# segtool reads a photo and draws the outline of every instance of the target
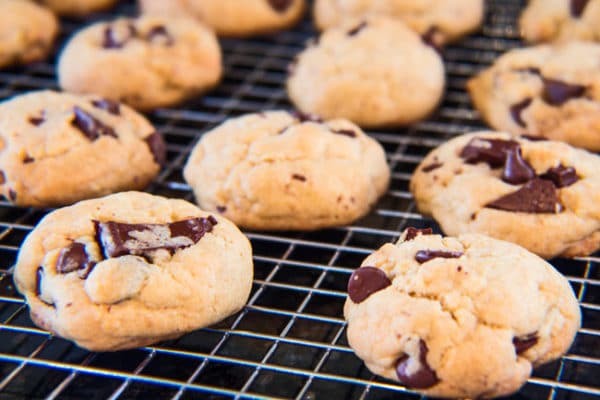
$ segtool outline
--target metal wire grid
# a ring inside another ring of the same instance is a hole
[[[471,108],[464,87],[465,80],[505,50],[518,45],[515,19],[522,4],[515,0],[490,0],[485,29],[444,52],[448,74],[448,90],[440,110],[428,120],[398,132],[369,132],[383,144],[393,171],[391,188],[369,216],[350,226],[307,233],[271,233],[247,232],[254,248],[255,279],[250,300],[245,310],[210,328],[196,331],[177,340],[139,349],[114,353],[90,353],[33,326],[21,296],[15,291],[10,274],[21,241],[45,214],[44,210],[18,208],[0,200],[0,399],[32,398],[144,399],[153,398],[190,399],[252,398],[257,397],[309,399],[379,399],[420,397],[397,385],[372,375],[347,346],[342,310],[348,276],[372,250],[394,239],[405,226],[432,226],[439,231],[435,222],[418,215],[407,186],[412,172],[425,153],[454,135],[483,127]],[[273,108],[289,108],[284,88],[286,66],[313,32],[308,20],[295,29],[266,39],[224,40],[225,81],[209,95],[176,108],[159,110],[150,116],[168,140],[169,163],[149,190],[153,193],[192,200],[191,191],[180,174],[189,151],[201,133],[230,116]],[[514,399],[591,399],[600,397],[600,272],[598,256],[572,260],[556,259],[552,263],[569,278],[581,304],[584,323],[568,355],[539,369]],[[53,63],[43,63],[0,73],[0,98],[36,89],[56,87]],[[81,24],[69,20],[65,25],[64,38]],[[125,2],[118,11],[133,14],[133,5]]]

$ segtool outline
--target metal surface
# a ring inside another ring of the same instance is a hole
[[[22,298],[15,291],[9,271],[24,237],[46,213],[40,210],[16,208],[0,200],[0,399],[59,399],[244,398],[259,396],[305,399],[383,399],[420,397],[393,383],[373,376],[347,346],[342,310],[347,279],[366,255],[383,244],[398,239],[398,232],[406,226],[438,226],[417,213],[407,185],[414,168],[427,152],[453,135],[484,127],[470,106],[464,87],[465,80],[504,51],[519,44],[515,23],[521,4],[517,1],[488,1],[488,14],[484,31],[444,50],[448,76],[446,99],[433,117],[408,129],[386,132],[369,132],[384,145],[394,173],[391,188],[370,215],[350,226],[309,233],[249,233],[255,252],[255,280],[249,304],[243,311],[212,328],[195,331],[180,339],[150,347],[116,353],[90,353],[33,326]],[[269,38],[224,41],[225,79],[217,89],[205,97],[176,108],[156,111],[150,117],[168,141],[169,163],[149,190],[153,193],[192,200],[191,190],[182,180],[181,169],[193,144],[202,133],[231,115],[289,106],[284,88],[287,65],[313,32],[308,19],[295,29]],[[600,258],[589,257],[572,260],[553,259],[552,263],[569,278],[581,304],[583,325],[570,352],[562,359],[539,369],[515,399],[600,399]],[[53,63],[41,64],[0,72],[0,98],[32,90],[57,87]],[[82,24],[67,21],[62,40]],[[125,2],[117,12],[134,13],[133,5]]]

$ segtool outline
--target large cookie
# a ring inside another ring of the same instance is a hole
[[[368,257],[350,277],[344,313],[348,322],[347,333],[349,344],[372,372],[400,382],[406,386],[430,396],[479,399],[507,395],[516,391],[525,383],[534,367],[558,358],[567,351],[580,325],[580,312],[577,301],[567,280],[545,261],[519,246],[480,235],[462,235],[457,238],[435,235],[409,228],[397,244],[387,244]]]
[[[302,112],[317,114],[327,119],[336,118],[347,118],[362,127],[379,127],[405,125],[423,118],[433,111],[441,99],[445,85],[444,69],[441,58],[436,51],[400,21],[382,17],[372,17],[363,21],[347,22],[324,32],[319,39],[304,50],[290,67],[287,88],[290,99]]]
[[[17,65],[42,60],[47,57],[52,48],[54,40],[58,33],[59,28],[57,19],[50,11],[28,0],[0,0],[0,68],[8,66]]]
[[[33,321],[41,327],[92,351],[109,351],[142,346],[158,341],[179,337],[185,333],[214,323],[239,310],[245,303],[250,291],[253,273],[251,247],[245,236],[227,219],[203,211],[183,200],[173,200],[138,192],[125,192],[98,199],[84,201],[48,214],[29,235],[20,250],[14,276],[18,288],[26,297]]]
[[[529,4],[520,16],[519,22],[521,33],[525,40],[529,42],[567,41],[574,40],[600,41],[600,0],[530,0]]]
[[[291,27],[300,19],[305,9],[305,0],[173,0],[139,0],[141,10],[144,14],[165,15],[185,16],[197,18],[213,28],[218,35],[226,36],[243,37],[276,31]]]
[[[507,133],[480,132],[457,137],[442,145],[428,154],[416,170],[410,182],[410,188],[420,211],[435,218],[446,234],[480,233],[516,243],[543,257],[588,255],[600,247],[600,157],[560,142],[548,141],[534,141],[523,138],[513,138]]]
[[[316,0],[314,8],[315,23],[320,30],[327,29],[340,24],[349,19],[363,18],[374,15],[390,16],[401,20],[414,30],[439,46],[451,41],[454,41],[478,28],[482,23],[484,12],[484,0],[380,0],[376,1],[368,0]]]
[[[123,190],[144,188],[156,176],[165,157],[165,145],[161,136],[145,118],[127,106],[94,96],[86,97],[48,91],[40,91],[18,96],[0,104],[0,192],[13,203],[22,206],[36,206],[40,207],[63,205],[80,200]]]
[[[383,149],[377,142],[366,135],[355,125],[345,120],[322,121],[281,111],[246,115],[230,120],[204,135],[191,153],[184,170],[184,177],[194,190],[198,202],[202,208],[221,213],[240,226],[256,229],[291,229],[306,230],[349,223],[365,215],[387,188],[390,174]]]
[[[47,6],[58,15],[72,17],[81,17],[91,13],[105,10],[113,6],[118,0],[35,0]]]
[[[93,93],[112,100],[122,101],[142,111],[172,105],[202,93],[216,85],[220,79],[222,71],[220,47],[212,31],[196,21],[190,19],[154,17],[122,18],[109,22],[101,22],[85,28],[73,36],[64,49],[59,60],[58,73],[60,86],[65,90],[77,93]]]
[[[542,136],[554,140],[564,141],[574,145],[596,151],[600,151],[600,44],[579,42],[572,42],[553,46],[543,45],[509,51],[496,60],[493,65],[468,82],[468,89],[474,104],[486,121],[495,129],[510,132],[516,135],[525,134],[532,136]]]

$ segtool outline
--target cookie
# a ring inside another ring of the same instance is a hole
[[[43,207],[64,205],[80,200],[123,190],[144,188],[156,176],[165,157],[165,145],[161,136],[145,118],[127,106],[95,96],[79,96],[49,91],[40,91],[18,96],[0,104],[0,192],[15,205]]]
[[[241,227],[264,230],[308,230],[351,223],[366,214],[388,187],[390,174],[382,147],[349,121],[339,119],[325,122],[306,115],[295,115],[282,111],[271,111],[231,119],[204,135],[191,153],[184,170],[184,177],[194,191],[197,201],[203,209],[221,213]]]
[[[202,21],[213,28],[219,36],[244,37],[267,33],[290,28],[302,17],[305,9],[305,0],[171,0],[167,1],[161,0],[139,0],[140,8],[143,14],[184,16],[193,17]]]
[[[93,93],[115,101],[122,101],[141,111],[173,105],[204,92],[216,85],[220,80],[222,72],[220,47],[213,33],[206,27],[190,19],[157,17],[120,18],[111,22],[100,22],[85,28],[73,36],[62,52],[58,66],[58,76],[60,85],[64,90],[76,93]]]
[[[526,135],[544,137],[554,140],[564,141],[578,147],[600,152],[600,44],[577,42],[571,42],[555,46],[543,45],[509,51],[497,59],[493,65],[468,81],[467,87],[474,105],[488,124],[495,129],[509,132],[515,135]]]
[[[27,237],[20,250],[14,274],[15,283],[29,305],[32,320],[40,327],[92,351],[112,351],[143,346],[159,341],[180,337],[185,333],[217,322],[242,308],[250,293],[253,272],[251,247],[245,236],[227,219],[201,210],[186,201],[170,199],[139,192],[124,192],[98,199],[84,201],[48,214]]]
[[[440,56],[433,48],[424,43],[418,35],[397,20],[381,17],[374,17],[360,22],[351,22],[325,31],[318,40],[298,55],[296,61],[291,65],[287,85],[288,95],[297,108],[306,113],[317,114],[326,119],[347,118],[363,128],[391,127],[409,124],[424,118],[435,109],[441,98],[445,86],[444,67]]]
[[[560,256],[576,256],[589,254],[600,248],[600,157],[587,151],[574,148],[564,143],[552,141],[535,141],[524,138],[514,138],[507,133],[480,132],[456,137],[428,154],[416,170],[410,182],[410,188],[420,212],[434,217],[447,235],[470,233],[479,233],[516,243],[545,258]]]
[[[112,7],[116,4],[117,0],[35,0],[50,8],[52,11],[61,16],[72,17],[81,17],[92,13],[106,10]]]
[[[376,15],[393,17],[402,20],[405,24],[428,40],[432,41],[438,46],[454,41],[478,29],[482,22],[484,14],[484,0],[382,0],[378,1],[364,0],[316,0],[314,8],[314,17],[317,28],[323,30],[339,25],[350,19],[364,18],[370,16]]]
[[[544,42],[580,40],[591,41],[600,41],[600,0],[530,0],[529,4],[522,13],[519,19],[521,34],[526,41],[534,43]]]
[[[397,244],[387,244],[365,259],[361,267],[353,272],[348,283],[348,296],[344,309],[349,344],[373,373],[398,381],[409,388],[433,397],[481,399],[507,395],[518,390],[530,376],[532,368],[558,358],[568,350],[580,325],[581,318],[578,303],[567,280],[548,263],[517,245],[476,234],[446,237],[409,228]]]
[[[52,49],[53,44],[59,30],[58,22],[55,16],[45,8],[27,0],[0,0],[0,68],[28,63],[45,59]]]

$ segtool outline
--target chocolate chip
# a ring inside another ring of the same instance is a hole
[[[292,177],[292,179],[298,180],[304,182],[308,179],[304,176],[299,174],[293,174]]]
[[[577,18],[581,17],[582,14],[588,2],[588,0],[571,0],[570,3],[570,11],[572,16]]]
[[[527,335],[523,337],[513,337],[513,344],[515,348],[517,354],[520,354],[524,352],[537,344],[539,338],[536,333],[532,333],[534,334]]]
[[[291,112],[291,114],[294,118],[298,119],[301,123],[304,122],[311,122],[322,123],[323,119],[318,116],[317,115],[304,113],[300,111],[295,111]]]
[[[196,243],[207,233],[211,232],[213,228],[218,222],[213,216],[206,218],[192,218],[176,222],[164,224],[130,224],[111,221],[104,222],[94,221],[96,232],[96,237],[106,258],[117,257],[129,254],[146,257],[151,256],[154,251],[163,249],[173,253],[179,249],[191,246]]]
[[[90,141],[94,141],[103,135],[110,136],[116,138],[118,137],[113,129],[100,121],[76,105],[73,110],[74,112],[74,120],[72,121],[72,125],[79,129]]]
[[[566,167],[561,164],[559,166],[550,168],[544,173],[540,175],[540,178],[550,180],[557,188],[561,188],[569,186],[573,184],[579,180],[579,178],[574,167]]]
[[[383,270],[374,267],[366,266],[355,270],[351,275],[347,287],[348,294],[351,300],[355,303],[361,303],[371,295],[376,292],[386,288],[391,285],[391,282]]]
[[[522,135],[520,136],[520,137],[530,141],[548,141],[548,139],[546,137],[542,136]]]
[[[549,105],[559,106],[571,99],[580,97],[584,95],[586,87],[581,85],[570,84],[562,81],[544,78],[544,87],[542,97]]]
[[[35,126],[38,126],[45,122],[45,118],[43,116],[37,117],[33,117],[33,116],[28,118],[28,122]]]
[[[17,194],[13,189],[9,189],[8,192],[9,199],[14,202],[17,198]]]
[[[284,13],[291,5],[293,1],[294,0],[267,0],[272,8],[278,12],[280,13]]]
[[[157,132],[153,132],[152,134],[145,138],[145,141],[149,147],[152,154],[156,163],[163,166],[166,162],[166,144],[161,134]]]
[[[467,163],[476,164],[474,163],[485,162],[493,168],[500,167],[504,165],[506,158],[506,151],[518,147],[519,143],[511,140],[493,139],[474,138],[461,150],[460,157],[463,158]]]
[[[457,251],[431,250],[418,250],[415,256],[415,260],[421,264],[436,258],[458,258],[460,257],[465,253]]]
[[[443,166],[443,163],[438,162],[434,162],[430,164],[422,167],[421,170],[423,172],[427,173],[439,168]]]
[[[521,155],[521,147],[513,147],[506,152],[506,159],[502,175],[502,180],[510,184],[520,184],[525,183],[534,178],[536,175],[535,171],[528,162],[523,159]]]
[[[114,26],[107,26],[104,30],[103,38],[102,47],[106,49],[118,49],[123,47],[129,40],[137,35],[137,31],[133,25],[129,23],[126,28],[127,28],[126,33],[120,38],[117,36],[117,32]]]
[[[220,213],[222,214],[226,212],[227,211],[227,207],[223,206],[216,206],[216,210]]]
[[[422,340],[419,341],[419,367],[416,371],[412,368],[409,369],[409,366],[413,360],[411,360],[409,356],[405,355],[399,358],[396,363],[396,373],[399,380],[406,386],[410,388],[426,389],[434,385],[439,382],[435,372],[431,368],[428,364],[426,358],[428,351],[426,343]]]
[[[89,268],[91,264],[95,264],[89,257],[86,251],[84,243],[74,242],[67,247],[62,249],[57,260],[56,269],[59,274],[66,274],[75,271]]]
[[[120,115],[120,103],[118,102],[106,99],[102,99],[98,100],[94,100],[91,102],[94,107],[104,110],[114,115]]]
[[[550,181],[538,178],[534,178],[519,189],[487,204],[485,207],[506,211],[533,213],[557,213],[562,211],[562,206],[558,200],[554,184]]]
[[[366,21],[362,21],[361,23],[347,32],[347,35],[351,37],[356,35],[365,28],[366,28],[368,24],[367,23]]]
[[[523,120],[521,115],[522,111],[528,107],[529,107],[532,102],[532,98],[527,98],[522,101],[518,103],[514,104],[510,107],[510,112],[513,119],[518,125],[524,128],[526,127],[526,123]]]
[[[408,241],[412,240],[418,236],[419,235],[432,235],[434,231],[430,228],[419,229],[413,227],[409,227],[405,229],[406,235],[403,241]]]
[[[6,181],[6,177],[4,171],[0,170],[0,185],[3,185]]]
[[[146,35],[146,40],[150,42],[158,42],[168,47],[173,45],[175,41],[168,31],[165,26],[161,25],[152,28]]]
[[[25,164],[34,162],[35,160],[34,158],[27,154],[26,154],[24,158],[23,159],[23,163]]]
[[[436,26],[432,26],[424,33],[423,33],[421,37],[423,42],[427,45],[433,48],[437,52],[441,54],[442,50],[442,45],[441,34],[439,30]]]
[[[44,272],[43,267],[39,266],[36,271],[36,296],[40,296],[42,292],[42,286],[41,288],[43,277],[44,279]]]
[[[354,138],[357,136],[355,131],[348,129],[341,129],[337,130],[331,130],[333,133],[342,135]]]

